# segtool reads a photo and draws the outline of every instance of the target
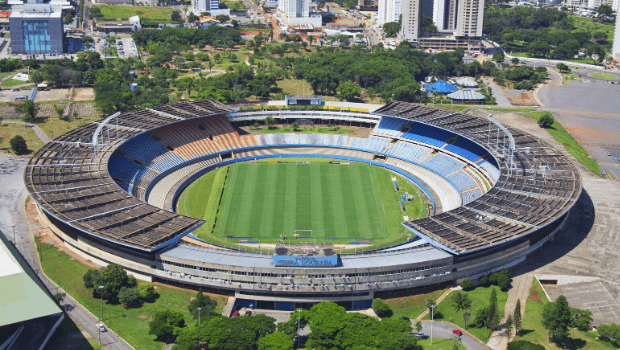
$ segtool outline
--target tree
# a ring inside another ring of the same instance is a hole
[[[489,277],[487,276],[483,276],[479,278],[478,282],[482,285],[486,287],[490,284]]]
[[[336,96],[342,100],[352,101],[360,97],[361,91],[361,87],[357,84],[351,81],[346,81],[348,82],[343,82],[338,85],[337,90],[340,93]]]
[[[140,294],[137,288],[122,287],[119,292],[118,297],[120,303],[126,308],[135,308],[141,306],[141,301]]]
[[[154,302],[157,298],[159,295],[155,290],[154,286],[151,284],[143,284],[138,287],[138,289],[139,295],[141,300],[147,302]]]
[[[100,277],[100,271],[96,269],[88,269],[84,276],[83,277],[84,287],[88,289],[91,289],[95,287],[96,282]]]
[[[12,138],[11,137],[10,144],[11,150],[16,154],[20,155],[22,154],[26,154],[28,151],[27,145],[25,140],[22,136],[18,135],[17,135]]]
[[[522,319],[521,310],[521,306],[520,299],[517,299],[513,315],[513,320],[515,331],[518,334],[521,328]]]
[[[473,282],[469,279],[465,279],[461,282],[460,287],[464,290],[469,290],[473,288]]]
[[[274,118],[270,116],[267,116],[265,119],[265,123],[268,127],[268,129],[272,129],[276,122]]]
[[[292,350],[294,347],[294,342],[290,336],[279,332],[274,332],[276,333],[269,334],[263,337],[259,338],[258,343],[258,350]]]
[[[200,314],[202,316],[207,315],[213,313],[216,305],[216,302],[207,296],[203,294],[201,287],[196,295],[196,298],[191,301],[188,306],[188,311],[193,315],[195,319],[198,319],[198,312],[197,308],[201,307]]]
[[[551,302],[545,305],[542,313],[543,323],[542,321],[543,327],[549,331],[549,336],[557,342],[561,342],[569,336],[569,327],[571,323],[571,314],[570,307],[565,296],[560,295],[555,302]]]
[[[169,343],[175,340],[175,331],[178,332],[177,329],[185,327],[183,316],[180,312],[166,310],[157,312],[151,322],[149,322],[149,334],[155,335],[157,341],[163,341]]]
[[[55,301],[59,304],[63,301],[66,296],[66,293],[57,293],[53,295],[55,296],[54,297]]]
[[[109,264],[101,272],[91,269],[87,271],[83,278],[85,288],[93,288],[93,296],[98,296],[101,292],[105,298],[113,302],[118,301],[118,296],[121,288],[126,287],[132,288],[137,286],[137,280],[132,276],[128,276],[127,273],[122,266],[114,264]],[[102,291],[97,287],[102,286],[104,287]]]
[[[589,310],[584,310],[576,308],[570,308],[572,321],[571,322],[571,327],[575,327],[582,331],[588,331],[593,321],[592,312]]]
[[[67,14],[64,18],[63,23],[66,25],[70,24],[72,20],[72,18],[70,14]]]
[[[566,64],[562,63],[558,63],[556,66],[557,69],[562,73],[570,73],[571,71],[571,69]]]
[[[607,41],[608,37],[608,34],[605,32],[601,30],[600,30],[592,33],[592,38],[598,42],[602,42]]]
[[[253,125],[251,126],[255,129],[261,128],[260,127],[260,123],[258,121],[254,121]]]
[[[547,111],[544,115],[539,118],[538,122],[539,126],[544,128],[548,128],[552,127],[553,123],[554,123],[554,119],[552,115],[549,113]]]
[[[505,323],[505,331],[504,336],[505,334],[506,338],[510,338],[512,334],[513,326],[514,328],[514,323],[512,315],[509,314]]]
[[[381,299],[377,298],[373,300],[372,307],[375,312],[378,316],[382,318],[385,317],[389,317],[392,315],[392,311],[388,305]]]
[[[423,327],[422,323],[420,322],[422,321],[417,321],[415,325],[415,328],[418,333],[420,333],[422,331]]]
[[[37,112],[39,111],[39,107],[31,100],[26,100],[19,103],[11,104],[17,112],[22,114],[22,120],[26,122],[31,122],[35,120]]]
[[[511,61],[513,65],[514,66],[518,65],[520,62],[520,61],[517,57],[513,57],[511,60]]]
[[[397,22],[388,22],[383,25],[383,29],[385,32],[387,37],[395,37],[396,35],[400,30],[400,24]]]
[[[182,21],[182,18],[178,10],[176,10],[171,13],[171,20],[174,22],[178,22]]]
[[[499,50],[493,54],[493,59],[495,62],[500,63],[504,62],[505,58],[505,55],[503,51]]]
[[[601,339],[608,341],[616,347],[620,347],[620,325],[615,324],[605,324],[599,325],[596,329]]]
[[[300,128],[299,124],[297,122],[293,122],[291,125],[291,126],[293,129],[293,131],[298,131]]]
[[[435,307],[436,306],[435,301],[436,300],[431,299],[427,299],[426,302],[426,306],[429,310],[429,312],[431,312],[433,307]]]
[[[462,314],[464,320],[465,328],[468,328],[468,323],[471,316],[471,312],[469,310],[465,310]]]
[[[220,22],[221,23],[222,23],[226,22],[230,20],[230,18],[229,16],[220,14],[216,16],[216,20]]]
[[[190,14],[188,16],[188,21],[191,22],[195,22],[199,20],[199,17],[197,16],[192,12],[190,12]]]
[[[606,16],[610,16],[613,14],[613,10],[611,6],[609,5],[603,4],[601,5],[600,5],[597,11],[599,16],[599,17]]]
[[[467,294],[460,291],[455,291],[457,292],[452,293],[451,299],[457,311],[468,309],[471,307],[472,303]]]

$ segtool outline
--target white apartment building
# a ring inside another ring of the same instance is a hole
[[[210,14],[214,16],[221,15],[230,15],[230,9],[220,9],[219,0],[192,0],[191,5],[191,10],[195,15],[199,15],[203,12],[207,12],[212,13]]]
[[[279,0],[278,7],[278,15],[284,24],[288,25],[303,24],[308,24],[317,27],[322,27],[322,17],[319,13],[310,13],[310,0]]]
[[[382,25],[386,23],[393,22],[398,22],[400,16],[403,12],[403,0],[378,0],[378,8],[377,23]]]
[[[612,56],[614,60],[620,59],[620,35],[614,35],[614,39],[612,52]],[[620,20],[616,20],[615,33],[620,33]]]

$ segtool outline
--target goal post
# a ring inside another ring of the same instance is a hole
[[[298,237],[310,237],[314,238],[314,242],[316,242],[316,238],[313,235],[313,230],[294,230],[293,237],[297,238]]]

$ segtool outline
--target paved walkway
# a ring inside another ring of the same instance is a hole
[[[469,350],[490,350],[491,348],[475,337],[465,330],[448,322],[437,321],[433,321],[432,330],[433,328],[433,338],[454,339],[455,335],[451,332],[456,329],[460,329],[463,333],[461,340],[462,344]],[[423,326],[422,331],[425,335],[430,337],[431,331],[431,321],[421,321]],[[411,322],[417,322],[416,320]]]
[[[491,348],[495,350],[506,350],[509,339],[504,336],[504,332],[505,322],[509,314],[513,314],[516,306],[516,301],[520,299],[521,305],[521,313],[523,318],[525,311],[525,307],[530,288],[534,278],[533,274],[523,274],[525,275],[520,275],[513,278],[512,287],[509,292],[507,301],[505,305],[504,316],[500,323],[500,329],[492,333],[487,344]]]
[[[44,131],[37,126],[36,125],[25,122],[14,120],[4,120],[1,122],[6,123],[10,123],[24,125],[31,128],[41,140],[45,143],[47,143],[51,141],[49,137],[44,133]]]
[[[463,289],[459,285],[458,287],[452,288],[447,289],[435,302],[435,305],[438,305],[447,297],[454,291]],[[421,320],[428,315],[430,311],[427,307],[416,319],[417,320]]]
[[[497,107],[507,108],[514,107],[508,99],[503,93],[502,91],[492,79],[487,78],[487,79],[482,80],[490,86],[492,91],[493,97],[495,97],[497,103]]]

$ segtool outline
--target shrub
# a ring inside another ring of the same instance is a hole
[[[17,154],[24,154],[28,152],[28,150],[27,145],[25,140],[22,136],[18,135],[17,135],[10,139],[10,146],[12,151]]]
[[[178,333],[177,329],[185,326],[183,315],[179,312],[166,310],[164,311],[157,312],[153,320],[149,324],[149,334],[155,335],[157,341],[172,342],[176,338],[175,333]]]
[[[153,285],[149,284],[145,284],[147,285],[140,285],[138,288],[139,296],[142,301],[151,302],[155,301],[155,300],[159,295],[155,290]]]
[[[373,300],[372,307],[375,312],[378,316],[382,318],[385,317],[389,317],[392,315],[392,311],[388,305],[381,299],[377,298]]]
[[[554,121],[554,120],[553,116],[549,113],[545,113],[542,117],[539,118],[538,122],[539,126],[545,128],[549,128],[553,125]]]
[[[490,285],[490,283],[489,276],[483,276],[478,280],[480,284],[486,287]]]
[[[141,306],[141,301],[140,294],[138,288],[122,287],[119,292],[118,297],[120,303],[126,308],[136,308]]]
[[[469,290],[473,288],[473,283],[470,279],[466,279],[461,282],[460,287],[464,290]]]

